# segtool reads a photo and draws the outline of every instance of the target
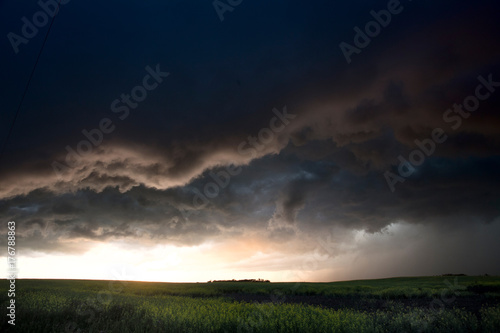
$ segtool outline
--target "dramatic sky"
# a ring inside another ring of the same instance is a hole
[[[321,281],[451,273],[500,274],[500,111],[500,6],[497,1],[395,1],[254,1],[246,0],[62,1],[15,122],[16,111],[51,22],[36,1],[0,0],[0,70],[1,76],[0,143],[6,147],[0,162],[0,259],[6,260],[7,221],[16,221],[16,246],[19,277],[115,279],[163,281],[205,281],[213,279],[265,278],[274,281]],[[7,265],[0,266],[0,274],[7,275]]]

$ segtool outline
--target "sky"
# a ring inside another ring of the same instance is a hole
[[[326,281],[449,274],[500,275],[500,114],[500,38],[499,4],[495,1],[263,1],[94,1],[63,0],[47,37],[55,2],[51,0],[33,1],[0,0],[0,69],[1,77],[0,142],[4,148],[0,163],[0,260],[7,260],[7,221],[15,221],[17,272],[18,278],[109,279],[177,282],[203,282],[207,280],[261,278],[273,281]],[[7,276],[9,267],[0,264],[0,275]]]

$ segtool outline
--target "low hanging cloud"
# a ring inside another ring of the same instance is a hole
[[[86,83],[75,79],[67,89],[63,89],[68,68],[57,58],[41,66],[39,74],[53,72],[48,80],[68,93],[59,97],[35,84],[7,150],[7,162],[0,165],[0,214],[3,220],[19,221],[19,241],[27,253],[82,253],[99,243],[122,241],[141,246],[161,243],[185,246],[250,239],[269,252],[286,250],[301,256],[318,249],[326,264],[338,258],[369,258],[374,247],[390,257],[398,245],[377,243],[376,239],[401,222],[406,226],[395,232],[401,241],[414,237],[417,229],[435,236],[453,227],[456,231],[445,245],[450,253],[458,249],[468,230],[496,229],[500,212],[500,192],[496,179],[500,179],[500,117],[497,111],[500,104],[500,47],[497,42],[498,21],[487,2],[450,9],[436,5],[441,17],[430,16],[428,23],[397,20],[348,66],[337,44],[355,23],[350,12],[334,29],[322,27],[332,20],[290,4],[288,15],[305,18],[296,27],[266,26],[265,32],[246,30],[238,23],[223,22],[229,28],[239,28],[238,33],[207,25],[207,31],[185,31],[184,39],[198,46],[165,49],[157,45],[162,67],[172,75],[123,121],[116,121],[116,130],[85,156],[69,156],[66,146],[75,147],[82,138],[82,130],[92,128],[102,117],[110,117],[109,104],[122,91],[126,91],[144,75],[138,47],[128,55],[135,60],[124,71],[112,63],[100,65],[104,74],[99,78],[91,76]],[[399,155],[406,156],[417,147],[415,141],[430,137],[434,128],[442,128],[448,139],[435,147],[435,152],[391,193],[383,172],[397,172]],[[480,76],[494,83],[486,88],[491,95],[454,130],[443,118],[444,112],[474,93]],[[152,16],[141,37],[154,30],[173,44],[181,42],[170,31],[178,31],[178,21],[165,21],[166,29],[156,29],[158,16]],[[241,267],[259,267],[264,262],[274,269],[285,269],[278,256],[265,254],[240,261]],[[208,183],[216,183],[213,176],[230,168],[242,168],[210,197],[204,193]],[[89,57],[101,57],[81,31],[80,47],[89,47]],[[423,3],[403,15],[424,15],[433,8]],[[328,251],[315,240],[335,229]],[[75,75],[84,79],[91,63],[84,62],[75,68]],[[115,42],[98,40],[108,52],[114,52]],[[71,63],[71,51],[54,41]],[[356,236],[362,233],[372,241],[356,243]],[[53,161],[66,166],[60,173],[54,171]],[[254,24],[239,7],[245,24]],[[431,245],[424,243],[415,244],[415,252]],[[375,270],[376,266],[367,259],[357,259]],[[181,2],[173,7],[189,12]],[[281,13],[269,3],[269,13]],[[143,37],[137,43],[158,41]],[[276,112],[294,115],[280,119]],[[75,111],[70,115],[65,114],[66,107]],[[445,262],[444,254],[435,262]],[[190,19],[208,20],[194,15]],[[70,23],[62,19],[61,28]],[[201,192],[205,199],[196,201]],[[199,59],[203,50],[208,56]]]

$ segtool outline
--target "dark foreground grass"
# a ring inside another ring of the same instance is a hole
[[[500,277],[452,277],[401,278],[327,283],[248,283],[232,282],[208,283],[158,283],[74,280],[18,280],[16,286],[16,321],[15,331],[7,322],[7,293],[2,293],[0,300],[4,312],[1,323],[2,331],[31,332],[275,332],[500,332]],[[298,298],[308,300],[308,296],[326,300],[332,300],[350,305],[335,309],[290,301]],[[381,300],[385,306],[362,311],[349,306],[358,303],[380,304]],[[231,295],[255,296],[260,295],[261,303],[237,301]],[[467,304],[470,299],[474,307],[461,307],[457,305]],[[7,290],[7,281],[1,280],[2,290]]]

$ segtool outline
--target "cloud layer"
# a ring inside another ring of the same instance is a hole
[[[487,1],[469,4],[446,1],[440,4],[404,3],[405,9],[348,65],[338,45],[342,40],[351,44],[355,26],[363,27],[371,18],[369,10],[381,10],[387,3],[330,4],[318,0],[309,6],[293,2],[274,4],[250,3],[239,6],[221,23],[212,7],[192,2],[173,2],[148,6],[127,3],[115,16],[113,4],[106,4],[96,13],[91,2],[66,4],[57,19],[0,165],[0,217],[19,222],[19,245],[29,254],[84,253],[97,244],[123,241],[140,246],[160,245],[193,246],[211,242],[222,244],[232,239],[251,239],[265,253],[290,253],[299,257],[316,250],[319,238],[334,229],[338,236],[330,241],[332,251],[319,250],[325,257],[316,275],[328,280],[326,268],[336,256],[364,253],[346,276],[367,275],[371,248],[386,262],[397,259],[399,245],[385,240],[378,244],[357,242],[354,235],[362,233],[383,239],[388,229],[404,224],[397,239],[425,238],[405,255],[421,258],[404,272],[438,273],[439,265],[473,272],[487,268],[499,274],[500,270],[488,257],[466,259],[480,261],[477,267],[445,265],[447,258],[471,250],[487,236],[484,228],[498,229],[500,210],[500,130],[500,89],[495,82],[500,82],[497,5]],[[2,112],[2,133],[9,129],[31,60],[41,42],[36,37],[16,55],[8,54],[13,65],[2,63],[2,70],[13,79],[1,81],[1,89],[11,96]],[[447,137],[393,192],[383,175],[388,171],[398,176],[399,156],[406,158],[439,127]],[[133,92],[147,74],[146,67],[157,65],[170,74],[123,118],[111,108],[113,101]],[[449,122],[444,115],[473,94],[480,83],[489,94],[469,116]],[[109,119],[115,128],[87,153],[77,153],[80,142],[91,141],[83,132],[99,128],[102,119]],[[288,265],[274,255],[244,259],[242,266],[284,271]],[[19,30],[20,17],[38,9],[18,6],[8,18],[3,10],[2,30]],[[441,252],[431,269],[418,253],[438,234],[446,238],[429,253]],[[476,240],[469,243],[467,230],[479,230]],[[486,87],[480,76],[493,83]],[[397,269],[389,265],[386,269],[397,274]]]

